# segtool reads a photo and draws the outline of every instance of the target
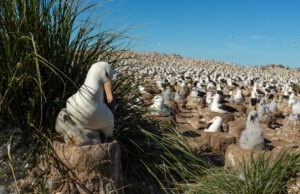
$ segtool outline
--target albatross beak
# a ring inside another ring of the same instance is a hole
[[[209,120],[211,121],[206,121],[206,124],[214,123],[213,122],[214,119]]]
[[[108,103],[110,103],[114,100],[113,99],[111,88],[111,82],[109,81],[105,83],[104,84],[104,88],[105,90]]]

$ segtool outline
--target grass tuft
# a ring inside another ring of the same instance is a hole
[[[250,162],[243,160],[239,165],[239,167],[219,168],[213,168],[205,170],[205,175],[195,179],[195,183],[184,185],[187,192],[192,193],[263,193],[287,193],[287,188],[291,185],[293,176],[300,172],[300,153],[291,154],[281,153],[273,159],[271,155],[266,156],[264,153],[254,160],[253,154],[251,157]]]

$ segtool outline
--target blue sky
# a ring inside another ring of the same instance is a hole
[[[132,50],[141,51],[153,51],[163,53],[174,53],[186,57],[197,57],[207,59],[214,59],[228,62],[232,62],[239,65],[250,65],[281,64],[296,68],[300,67],[300,0],[183,0],[115,0],[106,4],[114,10],[107,18],[123,18],[119,25],[141,25],[130,33],[138,35],[138,40]]]

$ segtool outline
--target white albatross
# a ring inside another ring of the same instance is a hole
[[[104,102],[104,97],[103,86],[105,91],[108,103],[111,103],[113,100],[111,89],[111,81],[113,77],[114,72],[110,65],[106,62],[97,62],[90,67],[83,85],[79,89],[79,90],[68,99],[66,104],[66,108],[72,120],[81,128],[85,128],[91,130],[96,130],[104,134],[105,138],[113,136],[114,121],[114,117],[112,113],[108,107]]]
[[[160,95],[156,95],[154,98],[154,104],[152,104],[150,108],[154,110],[155,112],[150,113],[154,115],[170,116],[171,114],[171,113],[168,109],[164,104],[164,97]]]
[[[240,104],[244,103],[245,99],[244,95],[243,94],[241,89],[239,88],[238,87],[236,95],[234,95],[234,101],[236,104]]]
[[[222,122],[223,121],[221,117],[219,116],[214,117],[212,120],[205,122],[208,124],[212,124],[206,129],[204,129],[204,132],[221,132]]]
[[[232,112],[236,111],[235,109],[229,106],[223,105],[225,104],[220,103],[221,99],[221,98],[220,94],[216,93],[213,97],[213,100],[211,105],[210,108],[212,112],[216,112],[224,114],[232,113]]]
[[[295,114],[300,115],[300,102],[297,100],[295,100],[291,105],[292,113]]]

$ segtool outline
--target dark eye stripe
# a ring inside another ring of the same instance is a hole
[[[109,76],[106,70],[105,72],[107,77],[109,78]]]

